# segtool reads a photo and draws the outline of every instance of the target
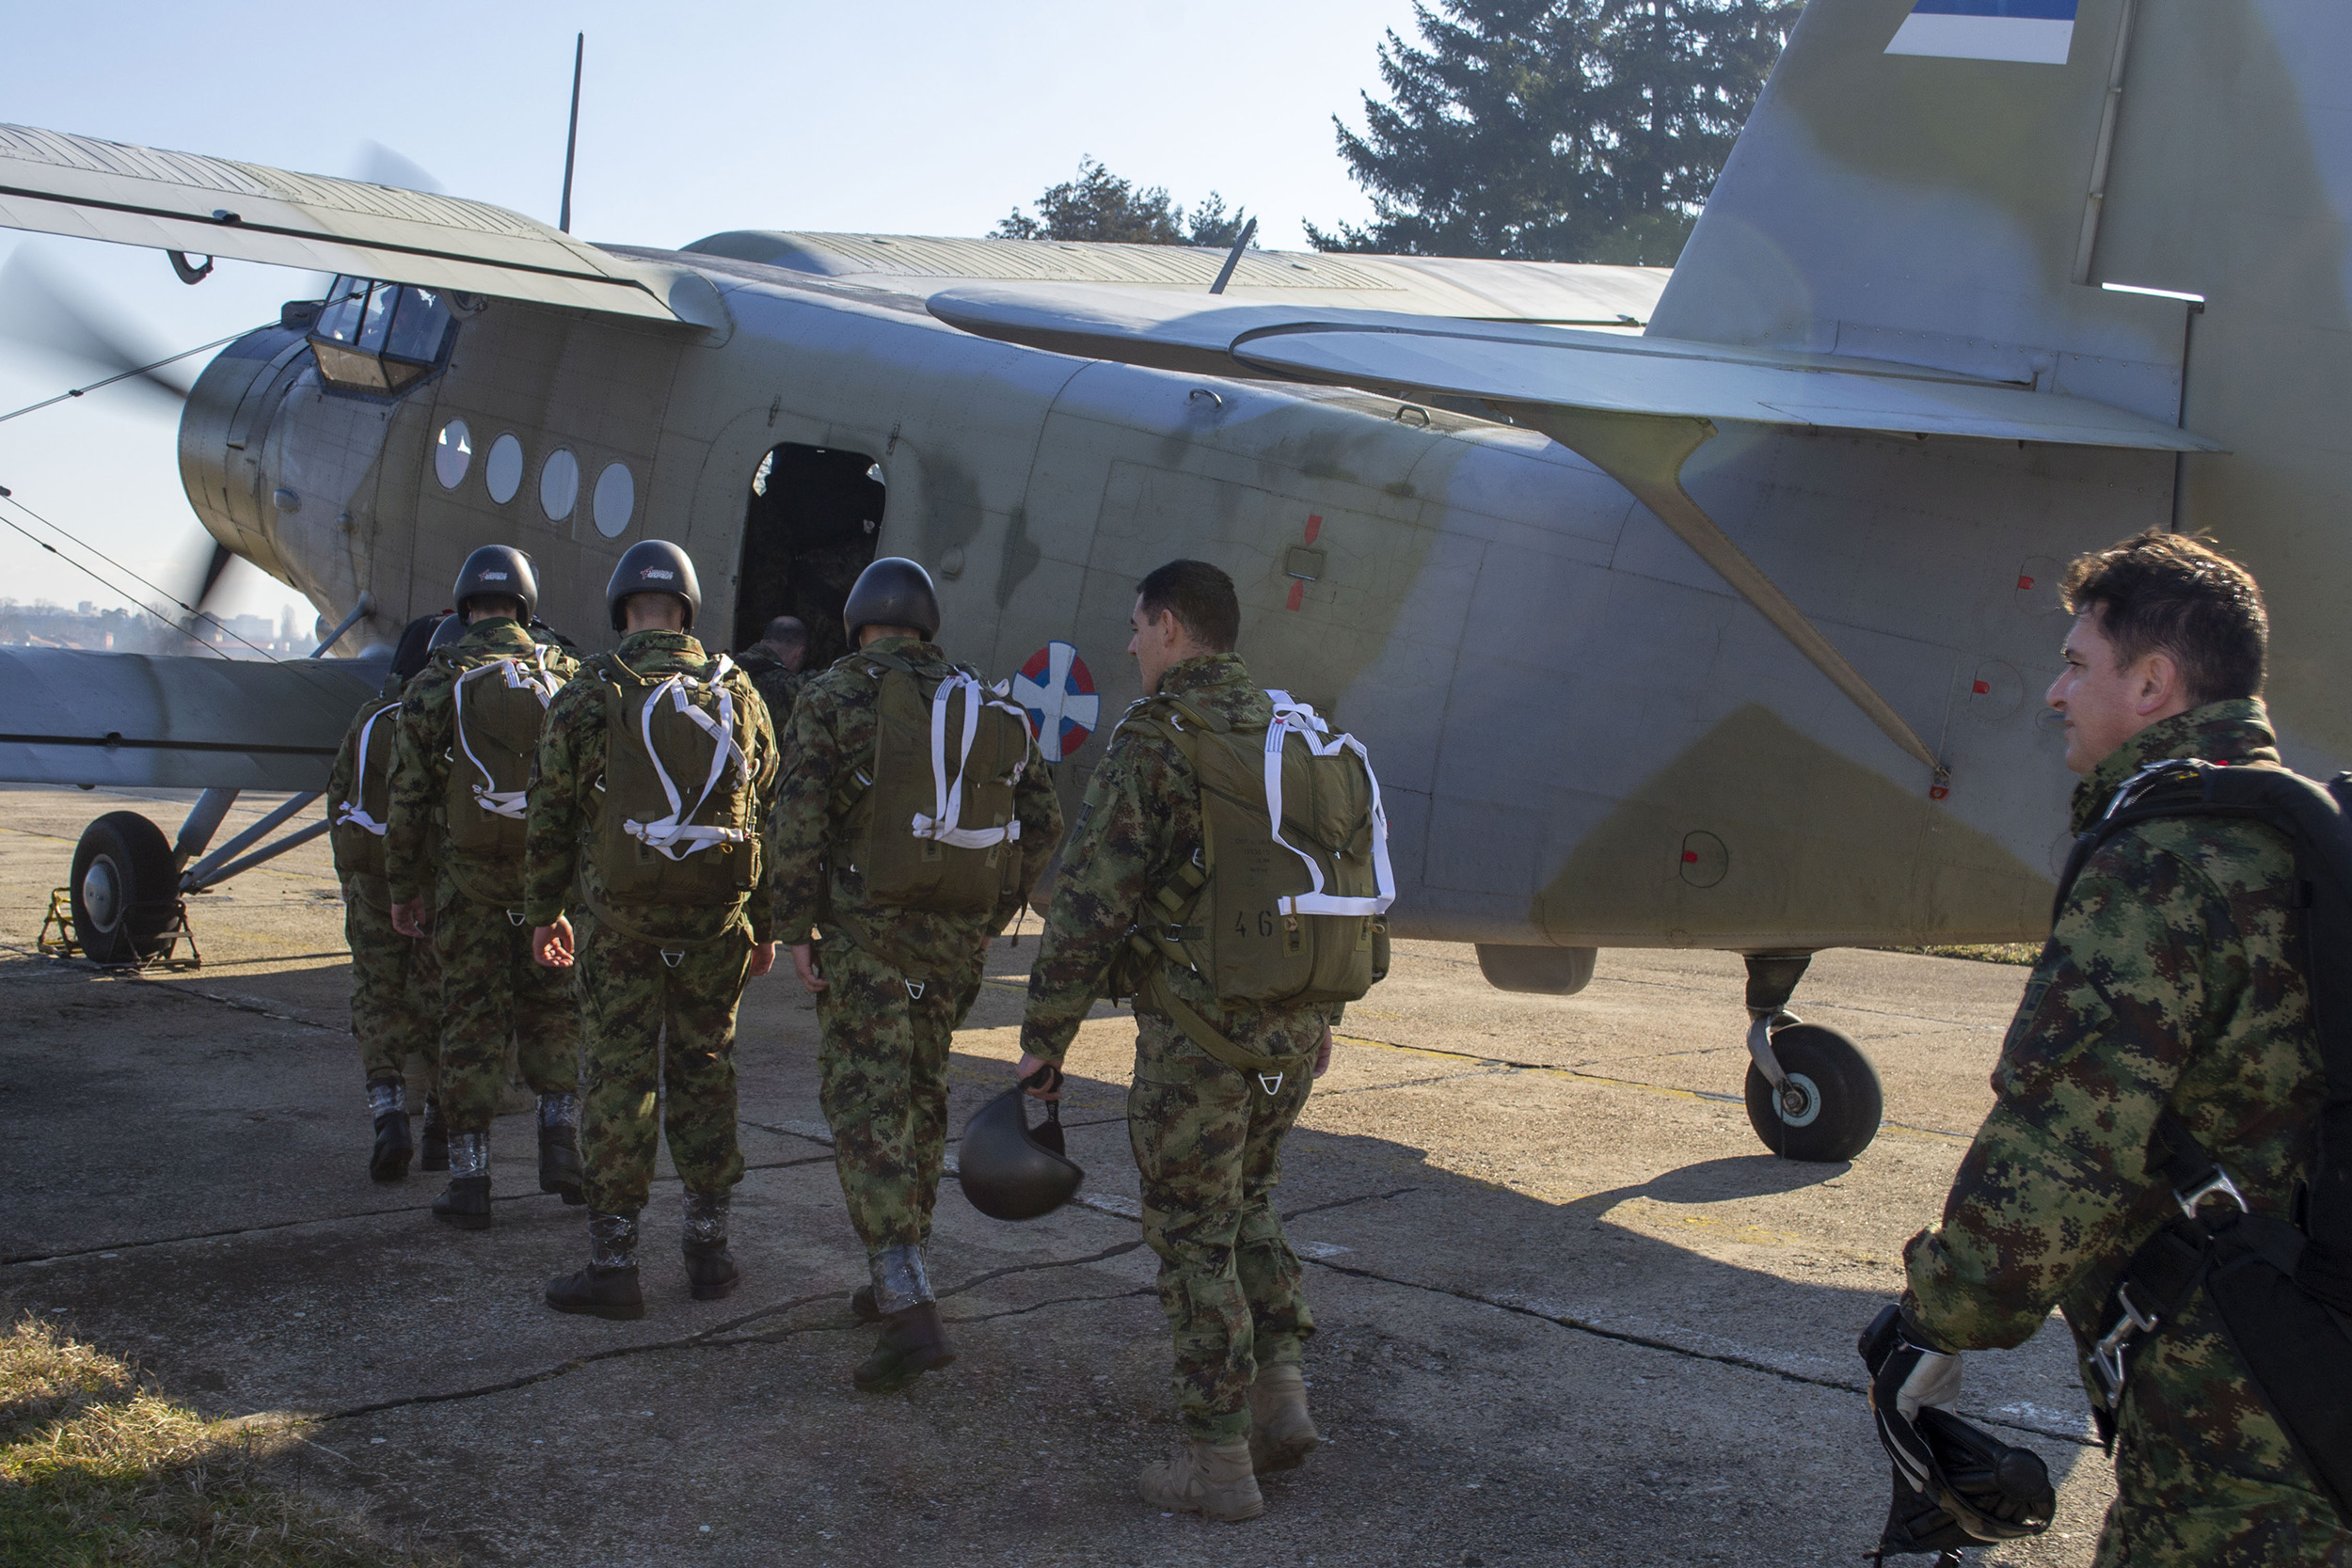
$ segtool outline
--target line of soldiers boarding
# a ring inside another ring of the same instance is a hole
[[[702,649],[694,567],[675,546],[646,541],[625,554],[607,593],[616,649],[583,659],[535,624],[536,582],[519,551],[486,546],[467,561],[428,663],[356,719],[331,788],[379,1180],[405,1177],[412,1154],[400,1064],[412,1050],[428,1062],[421,1164],[451,1173],[434,1213],[466,1228],[491,1223],[488,1134],[509,1041],[538,1101],[539,1188],[588,1209],[590,1261],[546,1290],[557,1311],[642,1317],[638,1249],[660,1115],[683,1189],[681,1244],[690,1293],[711,1300],[736,1288],[727,1200],[740,1175],[732,1046],[739,994],[786,947],[818,1009],[820,1093],[847,1208],[869,1263],[850,1309],[880,1329],[855,1386],[887,1392],[954,1360],[925,1262],[946,1149],[949,1039],[979,990],[984,955],[1060,847],[1022,1034],[1019,1089],[1052,1105],[1075,1030],[1098,997],[1132,998],[1138,1038],[1126,1117],[1172,1342],[1183,1442],[1139,1479],[1150,1504],[1241,1521],[1263,1511],[1256,1475],[1297,1465],[1316,1445],[1301,1354],[1315,1326],[1273,1201],[1281,1142],[1331,1058],[1333,1023],[1385,967],[1386,826],[1362,749],[1246,672],[1234,585],[1214,565],[1172,561],[1137,585],[1131,645],[1145,693],[1115,732],[1069,833],[1025,717],[939,648],[939,602],[918,564],[878,560],[858,580],[843,617],[852,651],[824,672],[801,672],[805,629],[785,622],[739,661]],[[2296,856],[2260,821],[2174,816],[2093,832],[2169,758],[2278,769],[2261,691],[2268,628],[2252,578],[2203,544],[2159,531],[2076,561],[2064,588],[2075,619],[2048,703],[2064,717],[2084,850],[1994,1072],[1997,1104],[1960,1168],[1943,1217],[1906,1248],[1910,1288],[1866,1338],[1878,1430],[1897,1467],[1885,1551],[1931,1551],[2047,1528],[2049,1507],[2003,1495],[1955,1416],[1962,1350],[2021,1343],[2058,1307],[2076,1336],[2119,1478],[2098,1563],[2347,1564],[2343,1453],[2280,1418],[2194,1283],[2158,1316],[2119,1295],[2173,1202],[2180,1143],[2196,1147],[2246,1215],[2310,1225],[2328,1073],[2295,928]],[[2317,1374],[2347,1364],[2343,1341],[2304,1347]]]

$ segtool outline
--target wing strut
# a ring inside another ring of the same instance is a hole
[[[1679,477],[1688,459],[1718,432],[1714,421],[1702,418],[1664,417],[1534,404],[1500,404],[1516,422],[1542,431],[1588,460],[1623,484],[1770,622],[1899,747],[1934,770],[1939,785],[1946,771],[1931,750],[1899,714],[1686,492]]]

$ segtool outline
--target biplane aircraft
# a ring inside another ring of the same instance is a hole
[[[2326,0],[1811,0],[1675,270],[734,230],[674,250],[583,243],[514,213],[462,200],[37,130],[0,128],[0,224],[63,234],[335,273],[335,288],[214,357],[187,401],[179,444],[187,497],[215,540],[310,597],[342,657],[273,665],[12,649],[0,657],[0,777],[207,789],[176,842],[130,813],[101,817],[76,854],[75,923],[93,953],[135,958],[189,890],[266,849],[208,844],[234,790],[318,791],[341,731],[404,622],[437,608],[469,548],[504,540],[537,558],[549,621],[589,637],[612,561],[637,538],[674,538],[705,563],[708,640],[739,645],[843,553],[914,556],[940,579],[952,654],[1015,680],[1073,794],[1136,678],[1121,655],[1136,580],[1172,555],[1215,560],[1241,584],[1251,670],[1337,715],[1377,759],[1393,832],[1398,934],[1471,944],[1500,988],[1572,994],[1604,945],[1706,947],[1746,956],[1750,1113],[1766,1143],[1793,1158],[1851,1158],[1880,1122],[1879,1079],[1853,1043],[1787,1011],[1809,954],[1829,946],[2038,938],[2065,838],[2062,736],[2042,701],[2066,624],[2053,580],[2069,555],[2149,527],[2212,530],[2267,586],[2276,643],[2268,695],[2291,760],[2310,771],[2352,762],[2340,626],[2352,589],[2344,409],[2352,405],[2352,11]]]

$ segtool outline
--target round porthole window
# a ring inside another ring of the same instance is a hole
[[[443,488],[453,490],[460,484],[469,468],[472,450],[469,426],[463,420],[453,420],[442,428],[437,438],[434,460],[436,476]]]
[[[549,455],[543,468],[540,488],[540,501],[546,516],[551,521],[560,521],[571,515],[579,499],[580,474],[578,460],[568,450],[559,449]]]
[[[617,537],[628,528],[634,511],[634,480],[626,465],[615,463],[607,467],[599,476],[592,498],[592,515],[598,532],[606,538]]]
[[[518,490],[523,471],[523,452],[518,439],[510,433],[498,437],[487,453],[485,464],[485,484],[493,501],[502,505],[512,500]]]

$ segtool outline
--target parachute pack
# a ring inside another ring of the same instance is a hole
[[[385,841],[389,814],[389,782],[395,751],[395,731],[400,697],[380,698],[362,712],[350,799],[330,800],[328,814],[332,845],[336,863],[355,875],[383,879],[387,874]]]
[[[723,654],[704,676],[639,673],[610,653],[587,661],[607,693],[606,756],[596,824],[596,864],[613,904],[714,907],[740,903],[758,883],[761,858],[760,833],[747,750],[756,726],[732,676],[740,674]]]
[[[2151,764],[2123,784],[2101,819],[2078,838],[2058,885],[2059,908],[2093,852],[2119,832],[2154,818],[2200,816],[2259,822],[2280,832],[2293,847],[2305,913],[2303,963],[2326,1078],[2313,1174],[2286,1218],[2252,1212],[2228,1174],[2169,1109],[2159,1118],[2157,1160],[2182,1211],[2126,1264],[2088,1361],[2099,1427],[2110,1443],[2134,1356],[2201,1290],[2209,1297],[2233,1345],[2307,1468],[2342,1514],[2352,1517],[2352,773],[2323,786],[2288,771],[2178,759]]]
[[[1190,762],[1200,787],[1202,842],[1197,853],[1154,897],[1152,915],[1130,939],[1136,960],[1121,978],[1136,999],[1168,1015],[1207,1053],[1260,1078],[1273,1094],[1287,1065],[1240,1048],[1174,995],[1164,978],[1168,964],[1191,969],[1209,982],[1221,1005],[1242,1007],[1326,1006],[1360,999],[1388,970],[1385,915],[1396,894],[1379,787],[1363,745],[1346,733],[1334,735],[1311,706],[1273,690],[1274,719],[1264,730],[1243,728],[1175,696],[1148,697],[1121,721],[1161,734]]]
[[[499,885],[469,893],[499,903],[518,897],[523,864],[528,781],[534,762],[545,712],[564,679],[548,664],[552,649],[539,645],[529,656],[502,657],[461,669],[453,684],[453,736],[444,809],[453,874],[463,883],[488,874]]]
[[[959,667],[944,679],[924,675],[896,655],[863,650],[847,658],[878,683],[876,752],[836,796],[835,810],[850,862],[861,870],[868,903],[953,914],[989,914],[1022,888],[1020,823],[1015,813],[1015,786],[1028,756],[1031,735],[1023,710],[996,697],[970,669]]]

